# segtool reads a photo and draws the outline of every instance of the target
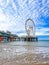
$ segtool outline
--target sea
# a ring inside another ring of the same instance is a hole
[[[6,65],[7,62],[11,62],[12,63],[11,61],[8,61],[8,60],[12,60],[13,61],[12,59],[18,58],[16,60],[18,61],[16,61],[18,64],[19,65],[19,63],[22,64],[26,65],[26,64],[29,65],[29,63],[39,63],[39,64],[41,63],[44,64],[44,63],[49,63],[49,41],[46,40],[43,40],[43,41],[37,41],[37,42],[35,41],[35,42],[27,42],[28,41],[2,42],[2,43],[0,43],[0,65]],[[10,63],[8,64],[7,65],[10,65]],[[20,60],[20,59],[22,59]],[[19,59],[18,59],[19,58]],[[23,61],[22,61],[23,60]],[[5,61],[5,62],[4,61]],[[31,64],[30,65],[31,65]]]

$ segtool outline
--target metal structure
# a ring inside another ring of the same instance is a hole
[[[19,40],[22,41],[38,41],[38,39],[36,35],[35,34],[36,29],[35,28],[35,24],[33,20],[29,18],[29,20],[28,18],[25,22],[25,29],[27,34],[28,35],[19,37]]]
[[[29,38],[30,37],[32,37],[30,36],[35,37],[35,24],[33,20],[31,19],[27,19],[25,23],[25,26],[26,32]]]

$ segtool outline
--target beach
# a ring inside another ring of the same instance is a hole
[[[49,65],[49,45],[48,42],[47,43],[43,42],[43,46],[41,42],[39,43],[39,42],[9,42],[9,43],[0,43],[0,65]],[[46,45],[47,44],[47,46]],[[41,43],[41,44],[40,44]]]

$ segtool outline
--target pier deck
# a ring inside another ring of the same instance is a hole
[[[20,42],[21,40],[24,41],[38,41],[38,37],[33,37],[29,36],[31,37],[27,36],[25,37],[20,37]]]

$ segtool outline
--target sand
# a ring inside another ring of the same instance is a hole
[[[41,54],[30,54],[32,53],[28,54],[30,53],[26,53],[21,55],[16,55],[12,57],[12,56],[8,58],[0,58],[0,65],[49,65],[49,61],[48,63],[49,59],[49,58],[43,58],[43,55]]]
[[[0,65],[49,65],[49,51],[48,53],[49,49],[49,46],[48,48],[46,47],[47,48],[43,47],[45,48],[41,47],[34,47],[31,45],[24,45],[26,46],[22,45],[16,45],[4,44],[0,44]]]

